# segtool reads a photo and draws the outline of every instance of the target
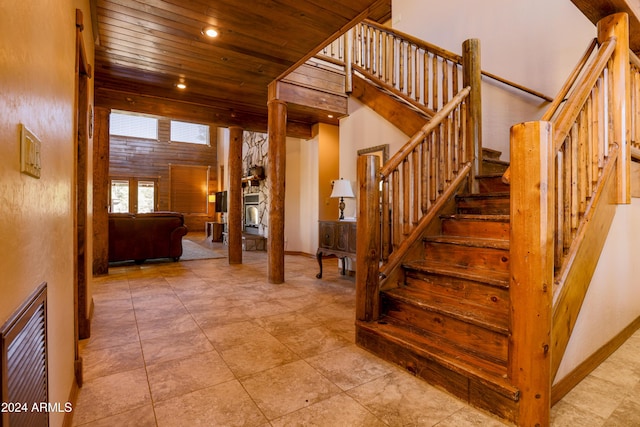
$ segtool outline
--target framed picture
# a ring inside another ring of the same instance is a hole
[[[362,149],[357,151],[358,156],[363,155],[375,155],[381,158],[381,165],[384,165],[388,161],[389,155],[389,144],[384,144],[382,145],[375,146],[368,148]]]

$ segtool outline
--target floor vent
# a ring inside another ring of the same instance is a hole
[[[34,427],[49,426],[47,409],[43,410],[41,405],[48,403],[47,360],[46,283],[43,283],[23,305],[5,324],[0,331],[2,345],[0,378],[2,389],[2,416],[0,420],[0,427],[16,427],[27,426]]]

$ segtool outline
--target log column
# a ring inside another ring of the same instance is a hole
[[[92,269],[94,275],[103,275],[108,273],[108,245],[109,225],[108,221],[109,195],[109,147],[110,143],[109,126],[110,108],[94,107],[93,160],[93,265]]]
[[[466,161],[472,161],[473,169],[469,175],[470,190],[474,190],[475,175],[482,173],[482,125],[481,76],[480,44],[478,39],[468,39],[463,44],[463,84],[465,87],[470,86],[471,90],[467,104],[467,141],[466,146],[467,156]]]
[[[228,250],[229,264],[242,264],[242,211],[243,207],[242,194],[242,157],[243,129],[239,127],[229,127],[230,133],[229,152],[228,156],[229,180],[227,215],[227,224]]]
[[[618,13],[607,16],[598,22],[598,42],[602,44],[611,37],[617,37],[616,47],[612,55],[609,71],[611,92],[610,96],[614,104],[612,109],[611,122],[613,133],[613,142],[617,144],[620,149],[617,161],[617,169],[618,203],[627,204],[631,203],[630,180],[630,165],[631,159],[630,142],[630,128],[631,118],[629,81],[630,83],[629,32],[628,14],[624,13]]]
[[[538,121],[518,124],[511,128],[511,170],[510,237],[510,280],[511,332],[509,350],[509,376],[520,392],[518,408],[517,424],[524,426],[548,426],[550,417],[551,373],[551,353],[552,297],[554,274],[554,174],[553,131],[551,122]]]
[[[268,245],[268,282],[276,284],[284,282],[284,251],[285,189],[285,177],[287,108],[285,102],[275,99],[268,102],[268,135],[269,139],[268,152],[268,170],[267,177],[269,188],[269,210]]]

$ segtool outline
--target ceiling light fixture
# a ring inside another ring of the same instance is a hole
[[[181,82],[179,83],[177,83],[176,86],[178,89],[186,89],[186,87],[187,87],[185,83]]]
[[[211,27],[206,27],[202,30],[202,34],[208,36],[206,37],[214,38],[218,36],[219,34],[217,30],[215,28]]]

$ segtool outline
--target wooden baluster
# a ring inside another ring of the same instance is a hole
[[[578,125],[574,123],[570,132],[570,137],[571,143],[570,147],[571,165],[570,174],[571,172],[571,239],[575,238],[576,233],[579,222],[578,211],[579,200],[578,197],[578,167],[579,161],[578,148],[579,144],[578,137]]]
[[[411,174],[410,170],[409,156],[402,161],[402,228],[403,238],[410,233],[410,198],[411,194],[410,191],[411,185],[410,178],[411,180],[410,173]]]
[[[406,43],[400,39],[399,44],[399,50],[398,48],[399,56],[398,60],[399,62],[398,67],[399,71],[398,82],[398,87],[397,87],[400,92],[404,92],[405,74],[405,65],[406,47]]]
[[[435,112],[440,109],[438,102],[438,57],[434,54],[432,58],[431,74],[432,84],[432,108]]]
[[[571,191],[572,193],[571,184],[571,165],[572,161],[571,157],[570,136],[567,136],[563,149],[564,167],[563,198],[564,203],[563,210],[564,210],[563,215],[564,222],[562,223],[564,239],[563,253],[563,258],[565,252],[569,249],[571,241]]]
[[[447,178],[446,167],[446,144],[444,130],[444,120],[437,128],[435,131],[438,147],[439,145],[438,162],[438,196],[444,191],[445,187],[445,182]]]
[[[579,158],[578,173],[578,196],[579,200],[578,213],[579,218],[581,219],[586,210],[587,200],[591,194],[587,192],[588,188],[587,181],[587,177],[588,161],[587,157],[588,131],[587,115],[586,104],[579,116],[578,129],[578,154]]]
[[[586,139],[587,139],[586,146],[586,157],[584,166],[586,173],[587,194],[588,194],[590,198],[594,190],[593,180],[592,157],[593,159],[594,145],[597,143],[594,140],[593,117],[593,91],[587,100],[586,109],[586,117],[585,119],[587,132]]]
[[[413,95],[413,46],[411,43],[407,43],[407,59],[406,72],[407,92],[407,96],[412,97]]]
[[[391,36],[391,40],[390,49],[391,49],[389,59],[390,59],[389,64],[389,73],[391,77],[391,85],[395,87],[397,80],[396,73],[397,53],[396,40],[395,36]]]
[[[449,101],[449,76],[448,78],[449,72],[448,61],[445,59],[443,59],[442,64],[442,102],[445,106]]]
[[[430,206],[429,201],[429,166],[430,158],[429,141],[429,137],[425,136],[421,145],[422,149],[421,150],[422,157],[421,162],[421,208],[422,214],[426,214]]]
[[[423,95],[424,105],[433,109],[429,104],[429,74],[430,76],[429,67],[430,61],[429,54],[426,50],[423,56]]]
[[[383,231],[382,240],[382,246],[383,250],[382,257],[383,261],[387,261],[389,257],[391,250],[391,230],[390,215],[389,194],[390,188],[389,183],[387,178],[382,183],[382,233]]]
[[[457,176],[459,170],[460,162],[459,154],[460,152],[460,106],[458,106],[452,113],[453,122],[452,123],[453,140],[452,155],[452,172],[454,176]]]
[[[554,210],[556,219],[555,228],[554,266],[557,268],[561,268],[564,252],[564,242],[565,238],[564,229],[565,218],[564,214],[565,210],[564,193],[565,174],[564,163],[564,152],[562,146],[556,156],[555,169],[556,177],[555,184],[556,204]]]
[[[356,319],[363,321],[375,321],[379,316],[379,278],[380,240],[379,189],[378,172],[380,167],[379,162],[379,157],[370,155],[358,156],[357,165],[359,195],[358,200],[358,212],[356,254]]]
[[[431,155],[430,156],[429,180],[430,186],[430,199],[431,203],[434,203],[437,197],[438,171],[438,160],[439,153],[435,130],[429,135],[429,142]]]
[[[400,190],[399,169],[395,169],[392,173],[392,222],[393,226],[392,237],[392,253],[400,245],[402,238],[401,228],[400,203]]]
[[[420,166],[421,150],[421,144],[412,152],[412,158],[413,172],[411,182],[412,180],[413,194],[411,202],[412,209],[413,207],[412,218],[413,228],[417,225],[420,218],[421,218],[420,211],[420,174],[421,170]]]

